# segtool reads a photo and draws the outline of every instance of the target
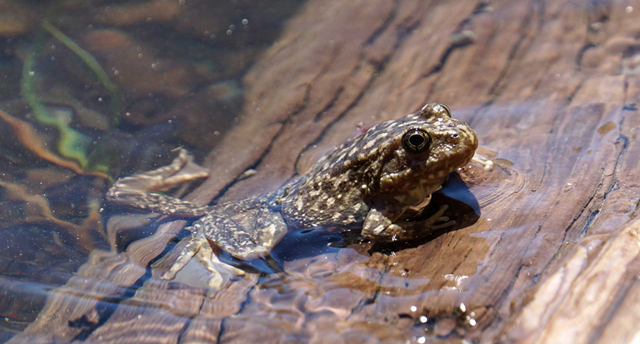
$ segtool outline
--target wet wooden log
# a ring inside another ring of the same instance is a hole
[[[381,342],[478,340],[482,342],[627,342],[638,337],[640,286],[640,225],[637,219],[640,196],[639,146],[638,142],[640,89],[640,3],[554,1],[393,1],[345,2],[310,0],[285,28],[279,40],[246,75],[247,95],[241,121],[210,154],[204,163],[214,173],[188,198],[204,205],[214,199],[237,199],[258,192],[274,190],[291,176],[304,172],[323,152],[355,134],[358,124],[367,126],[408,113],[430,100],[449,104],[456,117],[469,122],[478,133],[482,147],[496,158],[496,168],[489,173],[476,166],[461,173],[482,212],[476,222],[414,246],[389,250],[358,244],[284,262],[286,274],[246,277],[217,292],[202,288],[201,268],[192,265],[172,283],[157,278],[176,253],[165,248],[185,222],[159,223],[147,217],[110,218],[109,231],[113,238],[123,237],[132,228],[148,225],[153,235],[115,246],[112,252],[93,252],[91,258],[65,286],[53,292],[39,318],[13,341],[47,342],[89,341],[151,343],[200,342]],[[250,168],[258,172],[248,179],[238,178]]]

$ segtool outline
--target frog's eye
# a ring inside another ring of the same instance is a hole
[[[413,129],[404,134],[402,141],[404,148],[411,152],[416,153],[420,153],[425,151],[429,148],[431,140],[429,134],[425,131],[421,129]]]
[[[451,112],[450,110],[446,105],[437,103],[429,103],[424,106],[421,110],[422,116],[425,118],[430,118],[431,116],[442,115],[446,116],[450,118],[453,116],[451,116]]]
[[[444,109],[445,114],[450,118],[452,117],[451,112],[451,111],[446,105],[442,104],[437,104],[440,106]]]

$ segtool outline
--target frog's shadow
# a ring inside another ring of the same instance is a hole
[[[284,271],[283,266],[285,262],[317,256],[323,254],[334,253],[344,248],[357,246],[368,245],[369,241],[362,239],[359,230],[346,230],[342,228],[308,228],[290,232],[285,237],[271,252],[268,257],[246,261],[241,261],[223,253],[222,260],[234,265],[267,273]],[[441,190],[433,194],[431,203],[418,220],[427,218],[438,210],[441,206],[446,204],[450,207],[444,214],[457,222],[454,226],[430,232],[425,235],[413,240],[390,243],[375,243],[369,248],[368,253],[378,252],[388,254],[410,248],[414,248],[429,242],[446,233],[470,226],[477,222],[480,216],[480,208],[477,200],[457,173],[452,173],[448,181]]]

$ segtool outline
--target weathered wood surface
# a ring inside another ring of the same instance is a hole
[[[286,27],[278,41],[251,70],[245,80],[248,89],[241,121],[202,163],[213,171],[212,176],[187,198],[203,204],[215,198],[232,199],[274,189],[296,173],[303,173],[321,153],[354,134],[360,121],[366,126],[411,112],[427,101],[443,102],[478,132],[482,148],[494,152],[499,166],[489,173],[476,166],[462,173],[481,209],[479,221],[416,246],[389,253],[367,253],[370,246],[355,244],[338,251],[286,262],[287,275],[246,276],[220,292],[202,289],[202,270],[193,264],[177,278],[191,285],[157,279],[176,253],[164,251],[167,243],[185,224],[181,221],[162,224],[155,233],[111,252],[96,252],[65,286],[53,292],[39,318],[12,341],[58,343],[76,341],[158,343],[402,342],[459,342],[462,338],[484,342],[594,343],[628,342],[639,339],[640,263],[640,223],[637,218],[640,195],[639,145],[637,136],[640,124],[640,1],[581,2],[571,1],[394,1],[374,0],[370,2],[310,0]],[[110,218],[108,228],[113,239],[147,222],[147,217]],[[455,37],[467,29],[474,34],[473,43]],[[254,177],[235,181],[249,167],[258,171]]]

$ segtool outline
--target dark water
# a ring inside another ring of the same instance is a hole
[[[93,250],[109,250],[113,243],[121,251],[129,243],[153,233],[157,223],[142,226],[111,244],[105,235],[104,222],[113,213],[104,202],[103,195],[111,181],[125,175],[163,165],[173,158],[172,149],[183,146],[200,158],[214,147],[235,122],[243,102],[243,76],[259,55],[274,42],[284,22],[303,2],[298,0],[272,1],[16,1],[11,0],[0,3],[0,109],[3,115],[0,121],[0,293],[0,341],[6,341],[36,318],[51,290],[66,283]]]

